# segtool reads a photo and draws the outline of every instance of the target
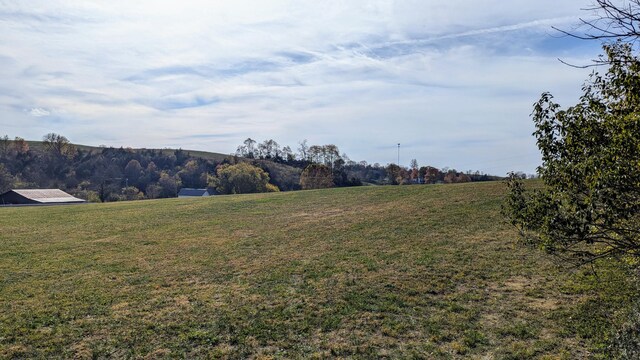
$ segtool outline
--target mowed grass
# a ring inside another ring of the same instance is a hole
[[[518,245],[516,232],[498,214],[505,187],[500,182],[441,186],[372,187],[281,193],[50,207],[0,208],[0,357],[5,358],[328,358],[485,358],[508,359],[541,358],[578,358],[600,354],[617,316],[632,295],[632,286],[623,281],[623,274],[604,268],[596,277],[585,272],[571,272],[558,268],[547,255]]]

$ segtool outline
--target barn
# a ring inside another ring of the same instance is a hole
[[[185,197],[200,197],[209,196],[211,195],[207,189],[181,188],[178,194],[179,199],[180,198]]]
[[[13,189],[1,194],[0,195],[0,205],[50,205],[73,204],[86,203],[86,201],[75,197],[59,189]]]

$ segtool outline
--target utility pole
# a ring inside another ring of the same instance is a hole
[[[398,150],[398,160],[397,165],[400,166],[400,143],[397,144]]]

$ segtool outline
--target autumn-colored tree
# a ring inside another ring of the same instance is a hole
[[[269,183],[270,179],[268,173],[261,169],[245,162],[241,162],[234,165],[227,164],[217,167],[217,177],[211,179],[210,186],[215,187],[218,192],[222,194],[241,194],[280,191],[277,187]]]
[[[388,183],[392,185],[405,185],[410,183],[410,173],[403,167],[399,166],[395,164],[389,164],[386,169],[388,179]]]
[[[147,186],[145,190],[145,194],[148,199],[156,199],[160,197],[162,191],[162,187],[156,184],[151,184]]]
[[[320,164],[311,164],[304,169],[300,177],[300,185],[303,190],[329,188],[334,186],[333,175],[331,171],[327,166]]]
[[[133,186],[129,186],[122,189],[122,199],[127,201],[144,199],[144,194],[137,188]]]
[[[418,181],[420,176],[419,171],[419,167],[418,163],[416,159],[412,159],[410,165],[411,170],[410,175],[412,181]]]
[[[166,172],[162,172],[158,184],[160,187],[160,192],[158,196],[162,198],[175,197],[177,196],[178,190],[181,185],[179,178],[176,176],[171,176]]]
[[[15,137],[11,145],[12,145],[10,150],[18,154],[25,154],[30,150],[29,145],[25,140],[24,138],[19,137]]]
[[[177,174],[181,181],[184,187],[193,188],[201,188],[207,185],[207,174],[206,170],[203,165],[197,160],[193,159],[188,161],[184,166]]]
[[[71,158],[75,155],[76,149],[74,145],[64,136],[58,134],[52,133],[47,133],[43,138],[43,145],[46,151],[54,156],[59,157],[64,157]]]
[[[449,170],[444,176],[443,182],[448,184],[453,183],[460,183],[471,182],[471,178],[468,175],[461,172],[458,172],[454,170]]]
[[[143,174],[143,169],[139,161],[135,159],[131,159],[127,164],[124,169],[124,174],[130,184],[137,184],[138,180]]]
[[[13,187],[14,182],[14,178],[5,167],[3,164],[0,164],[0,193],[3,193],[9,190]]]
[[[7,155],[8,152],[10,147],[10,140],[8,136],[7,135],[3,135],[5,136],[0,137],[0,156],[4,156]]]
[[[425,184],[434,184],[440,181],[444,181],[444,175],[439,169],[432,166],[424,166],[419,169],[419,173]]]

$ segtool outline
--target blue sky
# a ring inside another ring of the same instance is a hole
[[[313,144],[335,144],[353,160],[384,164],[396,162],[397,143],[401,143],[401,163],[407,166],[413,157],[422,165],[484,171],[501,175],[512,169],[533,173],[539,162],[530,115],[533,104],[543,91],[551,91],[562,105],[576,102],[581,86],[591,70],[577,69],[561,64],[557,58],[576,64],[586,64],[600,53],[599,44],[562,37],[550,27],[573,29],[579,18],[591,15],[581,10],[590,4],[589,0],[562,1],[435,0],[271,1],[32,1],[0,1],[0,134],[37,140],[50,131],[62,134],[77,144],[137,147],[172,147],[230,153],[248,136],[260,141],[271,138],[295,149],[301,139]]]

